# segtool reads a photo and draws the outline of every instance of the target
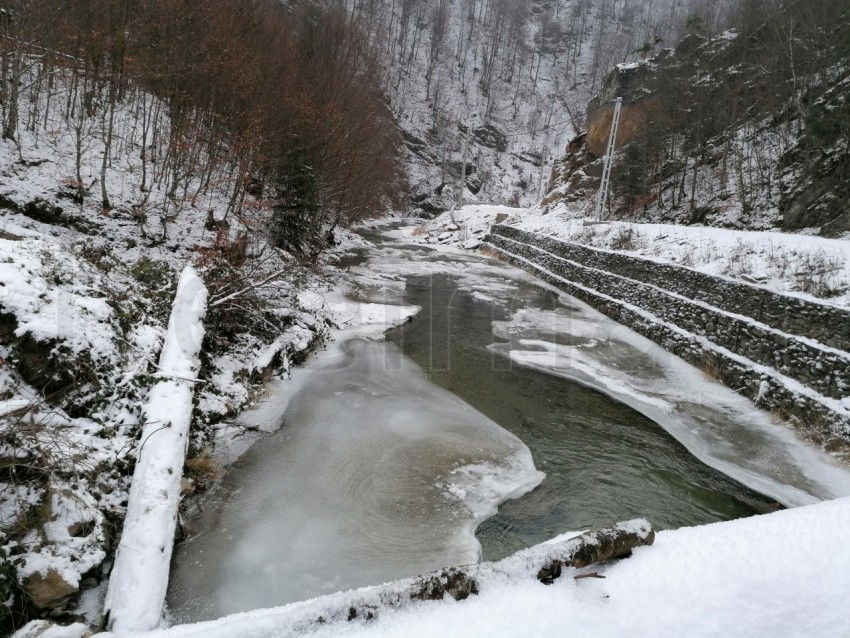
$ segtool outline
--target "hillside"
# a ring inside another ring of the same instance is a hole
[[[713,29],[726,13],[728,3],[680,2],[672,0],[638,3],[625,0],[475,0],[427,2],[420,0],[374,0],[367,2],[348,2],[356,21],[379,47],[384,69],[384,91],[404,136],[411,191],[409,211],[426,217],[450,209],[457,201],[467,124],[472,128],[464,197],[466,202],[529,206],[540,199],[541,180],[549,180],[550,161],[583,126],[583,113],[590,98],[598,91],[607,72],[615,63],[632,60],[683,35],[689,13],[699,7],[706,15],[706,28]]]
[[[559,203],[591,213],[612,116],[614,97],[624,98],[608,217],[632,221],[716,226],[745,230],[777,230],[838,237],[850,231],[847,184],[849,143],[846,98],[850,76],[849,32],[846,10],[836,3],[795,3],[757,14],[752,11],[753,3],[743,3],[727,24],[731,29],[711,38],[698,18],[690,20],[688,34],[672,49],[663,49],[654,57],[616,66],[608,75],[599,93],[588,103],[586,134],[576,138],[558,165],[552,193],[543,202],[548,211]]]
[[[5,633],[33,617],[80,618],[95,627],[101,622],[107,571],[127,507],[128,492],[145,417],[142,407],[151,387],[167,375],[157,365],[180,271],[193,265],[210,291],[199,379],[194,380],[194,417],[183,483],[184,495],[207,488],[221,471],[212,457],[217,443],[247,434],[232,422],[272,378],[282,378],[324,340],[337,318],[316,293],[332,286],[325,270],[334,259],[332,245],[351,237],[344,227],[367,208],[379,211],[389,192],[405,192],[394,158],[395,131],[369,77],[369,50],[332,10],[287,15],[275,4],[257,3],[250,12],[243,4],[224,1],[202,7],[188,1],[175,15],[171,2],[107,7],[88,2],[3,3],[0,30],[0,122],[0,324],[0,556],[0,632]],[[361,56],[306,64],[304,57],[319,37],[334,36],[334,46],[358,47]],[[333,83],[353,75],[361,81],[342,100],[326,101]],[[239,42],[247,31],[254,39],[237,53],[222,42]],[[349,133],[345,148],[329,143],[343,125]],[[280,64],[262,64],[265,55],[300,69],[298,78]],[[268,104],[285,86],[288,99]]]

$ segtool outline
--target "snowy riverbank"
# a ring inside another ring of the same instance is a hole
[[[560,204],[553,208],[532,207],[527,209],[469,204],[452,214],[446,212],[424,224],[418,232],[417,241],[428,244],[478,248],[478,243],[467,243],[472,239],[481,240],[498,217],[511,226],[570,242],[692,268],[710,275],[729,278],[764,287],[772,291],[845,307],[850,305],[850,240],[771,231],[749,231],[700,226],[614,221],[599,223],[589,217],[586,211]]]
[[[844,637],[850,618],[844,595],[850,588],[850,550],[842,540],[850,522],[850,499],[843,499],[752,518],[658,533],[653,546],[636,549],[632,558],[592,569],[604,578],[572,578],[588,570],[569,569],[552,585],[543,585],[518,568],[514,576],[499,574],[481,580],[480,593],[460,602],[448,601],[410,603],[402,609],[383,611],[374,621],[361,618],[337,624],[303,624],[303,618],[316,616],[348,599],[364,599],[379,588],[370,588],[273,609],[241,614],[206,623],[176,627],[144,635],[148,638],[274,638],[297,635],[370,638],[432,636],[467,638],[478,636],[498,637],[559,636],[692,636],[697,637],[760,636],[775,638],[806,636]]]

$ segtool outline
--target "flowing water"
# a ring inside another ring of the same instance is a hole
[[[564,532],[636,517],[647,517],[659,529],[726,520],[769,510],[773,502],[698,460],[661,427],[633,409],[581,384],[519,366],[493,352],[493,322],[502,320],[510,311],[458,290],[455,280],[447,277],[415,278],[408,283],[408,301],[442,311],[389,333],[388,337],[429,373],[431,380],[461,397],[522,439],[530,448],[537,467],[548,476],[538,489],[520,500],[503,503],[500,514],[482,524],[477,533],[487,559],[496,559]],[[552,292],[529,285],[519,289],[513,302],[552,311],[565,310]]]
[[[850,493],[850,474],[808,447],[749,403],[638,336],[515,269],[478,255],[441,253],[372,234],[378,248],[349,258],[351,294],[362,301],[419,305],[423,310],[412,322],[388,333],[386,342],[348,340],[311,370],[285,412],[281,430],[252,448],[229,473],[218,498],[209,500],[203,533],[177,547],[169,601],[175,621],[185,622],[300,600],[343,589],[383,582],[481,558],[494,559],[564,532],[637,516],[648,517],[658,529],[744,517],[783,505],[795,505]]]

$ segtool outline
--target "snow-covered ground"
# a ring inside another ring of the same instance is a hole
[[[714,227],[628,222],[611,222],[598,224],[584,212],[560,204],[551,209],[535,207],[519,213],[507,222],[522,229],[598,248],[613,250],[692,268],[709,274],[732,278],[763,286],[774,291],[827,302],[842,306],[850,305],[850,240],[771,231],[746,231]]]
[[[506,220],[525,213],[526,209],[504,206],[469,204],[457,210],[444,213],[425,223],[414,231],[412,239],[417,243],[441,246],[455,246],[470,250],[477,249],[484,238],[489,232],[491,226],[499,220]]]
[[[211,307],[228,295],[237,297],[247,282],[269,281],[255,291],[266,322],[281,329],[270,339],[246,329],[206,349],[190,447],[193,456],[206,463],[216,422],[220,428],[251,401],[269,375],[287,376],[292,361],[324,338],[329,310],[302,305],[301,294],[328,286],[323,277],[262,246],[262,233],[254,233],[245,253],[266,257],[246,262],[245,278],[225,285],[211,274],[248,225],[259,230],[268,210],[249,196],[241,217],[231,212],[226,224],[228,180],[218,181],[202,195],[200,176],[192,178],[172,197],[164,180],[154,179],[153,162],[147,162],[147,185],[142,187],[141,149],[158,158],[167,144],[167,108],[158,109],[161,138],[144,139],[139,100],[153,110],[157,102],[150,94],[116,108],[111,159],[101,177],[104,133],[97,117],[86,120],[80,147],[72,125],[58,111],[31,104],[29,91],[22,99],[22,111],[41,110],[45,127],[20,127],[17,143],[0,139],[0,311],[4,343],[0,344],[0,454],[10,469],[0,481],[0,554],[12,553],[18,582],[25,585],[33,604],[44,612],[66,608],[93,624],[99,623],[105,589],[103,567],[114,524],[121,522],[126,509],[133,449],[144,420],[142,408],[149,387],[158,380],[157,360],[178,275],[186,264],[194,264],[210,285]],[[68,88],[57,75],[53,95],[65,96]],[[102,210],[101,185],[109,194],[112,210]],[[85,198],[78,197],[76,150]],[[0,576],[0,590],[8,596],[7,583]]]
[[[535,206],[529,209],[470,204],[457,211],[444,213],[425,223],[416,232],[414,241],[437,246],[455,246],[475,250],[496,220],[521,229],[597,248],[631,254],[660,262],[680,265],[713,275],[742,281],[785,294],[841,306],[850,306],[850,240],[771,231],[746,231],[712,227],[614,221],[601,223],[588,216],[586,211],[570,208],[563,204],[548,208]]]
[[[843,540],[850,521],[850,499],[846,498],[772,514],[711,525],[657,533],[654,546],[638,548],[631,558],[582,570],[568,569],[551,585],[544,585],[520,568],[513,574],[496,573],[481,579],[480,593],[463,601],[419,602],[394,610],[379,610],[375,619],[329,624],[303,622],[305,618],[316,618],[350,599],[369,598],[369,588],[354,594],[341,594],[276,609],[241,614],[202,624],[181,626],[144,635],[148,638],[273,638],[297,635],[370,638],[432,636],[458,637],[599,636],[684,636],[707,637],[749,636],[777,638],[805,636],[844,637],[850,624],[850,612],[845,599],[850,587],[850,548]],[[603,578],[572,578],[592,570]]]

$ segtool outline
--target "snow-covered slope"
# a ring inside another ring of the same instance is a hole
[[[751,231],[712,227],[630,221],[600,221],[588,215],[586,206],[562,203],[519,208],[470,204],[452,213],[446,212],[423,224],[412,237],[420,243],[475,249],[494,223],[504,223],[528,231],[588,246],[637,255],[666,263],[678,264],[709,274],[763,286],[776,292],[843,306],[850,305],[850,241],[775,231]]]
[[[168,132],[167,107],[135,86],[134,100],[118,103],[112,124],[112,151],[103,173],[105,122],[95,116],[85,119],[83,135],[56,109],[48,109],[46,93],[28,92],[21,96],[21,112],[41,114],[35,126],[21,126],[16,141],[0,140],[0,513],[0,596],[5,600],[0,627],[31,614],[72,613],[98,624],[104,590],[103,567],[126,509],[134,446],[146,419],[142,411],[145,396],[161,371],[156,365],[178,276],[185,265],[195,264],[211,289],[211,322],[201,367],[187,469],[187,491],[209,480],[218,470],[210,458],[215,429],[247,405],[271,376],[287,376],[291,364],[327,335],[327,308],[303,306],[299,294],[328,287],[322,277],[295,264],[289,256],[270,249],[259,231],[246,235],[248,228],[259,229],[268,210],[248,194],[244,214],[232,214],[224,185],[216,182],[201,196],[201,175],[192,178],[194,186],[174,193],[153,177],[153,161],[148,161],[145,187],[141,149],[151,158],[165,152],[166,138],[152,139],[142,123],[156,116],[160,132]],[[51,87],[53,103],[70,89],[58,72]],[[112,209],[101,209],[101,185],[108,192]],[[242,312],[257,323],[235,319]]]

